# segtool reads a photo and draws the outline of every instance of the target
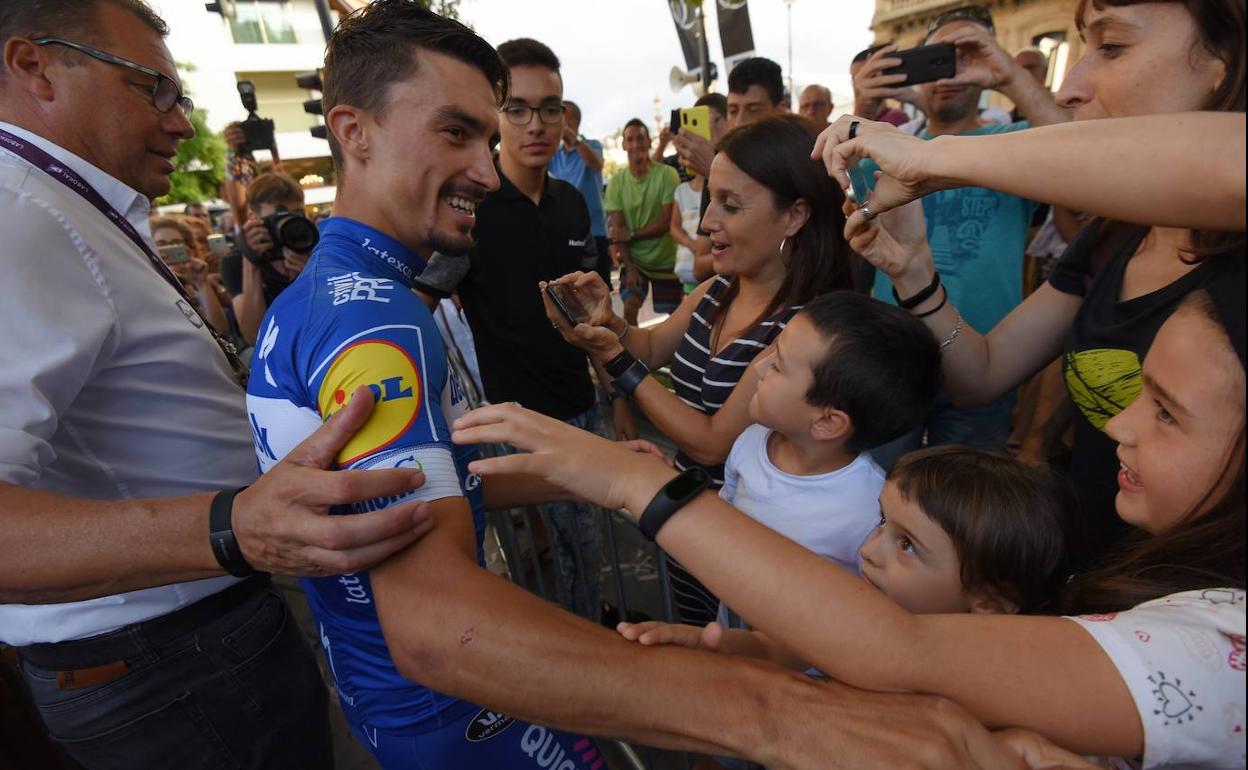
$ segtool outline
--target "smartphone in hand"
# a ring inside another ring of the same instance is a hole
[[[589,321],[589,314],[575,289],[569,285],[552,283],[546,286],[545,291],[560,312],[572,326]]]
[[[191,258],[191,254],[185,246],[181,245],[169,245],[159,247],[158,250],[160,256],[166,265],[174,265],[189,262]]]
[[[887,75],[906,74],[906,80],[897,86],[915,85],[955,77],[957,58],[955,46],[949,42],[912,48],[897,52],[892,56],[902,60],[902,64],[883,72]]]

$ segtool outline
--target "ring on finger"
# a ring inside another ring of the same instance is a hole
[[[864,220],[869,221],[873,219],[877,215],[870,210],[870,203],[868,202],[862,205],[860,209],[863,215]]]
[[[861,121],[857,120],[853,120],[850,124],[848,135],[848,140],[852,140],[856,137],[859,125]]]

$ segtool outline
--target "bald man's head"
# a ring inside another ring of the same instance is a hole
[[[831,92],[827,87],[817,84],[812,84],[804,88],[799,97],[799,114],[813,121],[817,126],[821,127],[827,123],[833,108]]]

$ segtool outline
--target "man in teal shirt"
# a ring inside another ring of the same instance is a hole
[[[934,193],[923,199],[928,239],[941,282],[968,325],[984,335],[1022,301],[1023,252],[1036,203],[1019,197],[981,188],[961,188]],[[1006,132],[1067,120],[1050,93],[995,43],[992,18],[986,9],[970,5],[936,17],[924,44],[951,42],[958,47],[958,69],[955,78],[919,85],[927,107],[927,122],[919,137],[927,140],[940,135],[975,135]],[[902,453],[918,448],[926,434],[928,445],[959,443],[987,449],[1002,449],[1008,436],[1015,398],[1012,393],[984,406],[957,410],[943,392],[923,428],[872,453],[885,468]],[[979,114],[979,100],[985,88],[998,90],[1011,99],[1028,120],[1004,125],[984,121]],[[893,288],[886,275],[877,271],[873,288],[874,297],[894,303]],[[891,53],[873,55],[866,66],[889,67],[901,63]],[[862,164],[865,178],[871,180],[876,167],[868,161]]]

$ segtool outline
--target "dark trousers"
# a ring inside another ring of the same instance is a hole
[[[50,737],[87,770],[134,770],[147,767],[201,770],[333,770],[333,756],[327,708],[327,692],[312,653],[282,597],[263,579],[252,579],[169,615],[89,639],[20,648],[21,670]],[[123,660],[125,673],[113,678],[99,672],[120,669]],[[94,679],[105,679],[99,683],[73,686]],[[74,672],[74,681],[66,681],[68,671]]]
[[[609,250],[610,244],[608,238],[601,236],[594,236],[597,253],[597,263],[595,269],[603,279],[608,288],[613,288],[611,276],[613,265]]]

